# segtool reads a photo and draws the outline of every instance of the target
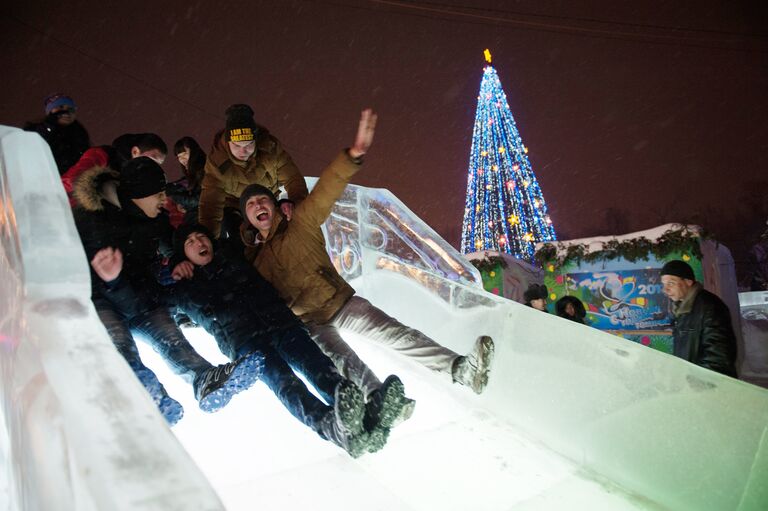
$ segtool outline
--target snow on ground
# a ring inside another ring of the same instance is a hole
[[[228,510],[283,509],[350,510],[477,510],[574,509],[579,501],[593,509],[631,510],[648,508],[615,487],[600,483],[545,447],[532,440],[479,406],[479,399],[468,390],[451,385],[428,370],[359,338],[350,337],[354,347],[382,378],[395,371],[406,384],[407,393],[418,401],[413,418],[396,428],[383,451],[354,460],[294,419],[261,382],[234,399],[226,408],[213,415],[197,410],[190,386],[167,371],[162,361],[145,345],[141,347],[143,357],[156,370],[172,396],[184,404],[186,416],[172,430],[214,486]],[[224,362],[211,337],[198,328],[185,331],[202,355],[214,362]]]

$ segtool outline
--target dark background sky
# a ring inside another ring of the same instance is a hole
[[[179,136],[192,135],[207,149],[229,103],[251,103],[257,120],[282,140],[305,175],[316,175],[338,150],[352,141],[360,108],[372,105],[380,114],[379,129],[366,165],[354,183],[389,189],[456,247],[460,236],[472,128],[485,48],[489,47],[560,239],[631,232],[672,221],[700,223],[743,260],[744,250],[764,228],[768,212],[768,11],[765,1],[668,0],[664,1],[429,1],[314,0],[118,2],[78,0],[65,2],[16,2],[0,14],[0,123],[16,125],[42,116],[42,98],[54,91],[71,93],[95,144],[107,143],[123,132],[156,131],[171,145]],[[171,157],[164,166],[173,177],[179,168]]]

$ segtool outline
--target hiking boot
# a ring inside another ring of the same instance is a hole
[[[469,387],[477,394],[482,393],[487,385],[489,376],[488,376],[495,349],[493,341],[489,336],[480,336],[476,341],[472,352],[465,356],[461,356],[456,359],[453,365],[452,372],[453,382],[462,384]]]
[[[415,401],[404,396],[404,386],[401,380],[395,375],[390,375],[381,386],[370,394],[366,406],[364,424],[366,430],[372,432],[378,427],[389,429],[406,420],[412,415],[415,407]]]
[[[368,435],[367,452],[372,453],[376,452],[382,449],[387,443],[390,432],[390,428],[384,428],[379,426],[375,428],[371,431],[367,433]]]
[[[142,368],[134,371],[139,380],[150,395],[150,396],[169,425],[173,426],[183,417],[184,411],[181,404],[169,396],[153,372],[147,368]]]
[[[259,351],[255,351],[240,357],[234,361],[229,363],[210,368],[196,378],[193,385],[196,398],[199,404],[200,409],[209,413],[215,412],[227,405],[233,396],[251,387],[262,376],[264,355]]]
[[[354,434],[350,433],[341,427],[339,418],[334,410],[330,410],[321,420],[319,424],[319,431],[320,436],[342,448],[353,458],[357,458],[368,452],[368,433],[361,431]]]
[[[340,430],[346,434],[353,436],[363,432],[363,419],[365,411],[365,406],[362,390],[349,380],[343,380],[337,384],[334,393],[334,414]]]
[[[173,426],[184,416],[184,411],[181,404],[169,396],[166,395],[161,398],[159,403],[156,403],[162,415],[163,415],[169,426]]]

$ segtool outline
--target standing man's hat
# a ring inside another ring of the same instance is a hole
[[[243,104],[236,104],[229,107],[225,112],[226,118],[225,135],[226,141],[238,142],[255,140],[258,129],[253,117],[254,113],[252,109],[247,105]]]
[[[681,260],[673,260],[666,263],[662,268],[660,274],[661,276],[666,275],[675,276],[684,279],[695,281],[695,276],[693,270],[689,264]]]

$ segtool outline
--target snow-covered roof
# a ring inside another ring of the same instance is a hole
[[[657,240],[664,234],[669,231],[678,231],[683,230],[692,235],[700,235],[701,229],[699,226],[674,223],[667,223],[651,229],[615,236],[605,236],[568,240],[553,242],[547,242],[555,245],[558,249],[558,252],[566,250],[569,247],[575,245],[587,245],[587,253],[600,251],[604,249],[604,243],[611,241],[625,241],[643,237],[651,241]],[[538,250],[546,243],[536,243],[536,250]]]

